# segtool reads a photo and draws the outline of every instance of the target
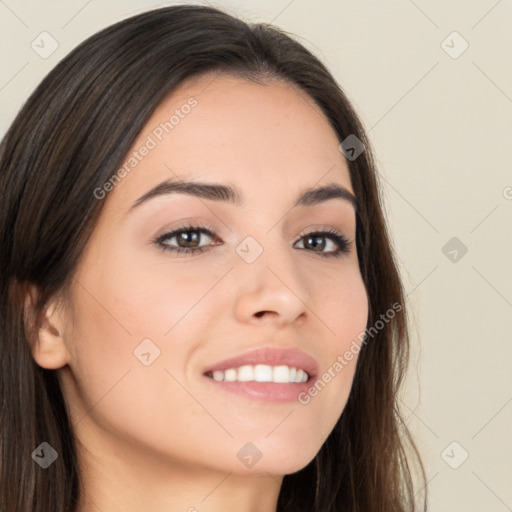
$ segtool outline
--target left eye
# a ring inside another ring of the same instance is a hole
[[[154,241],[163,251],[171,251],[179,254],[194,253],[200,253],[206,251],[210,246],[223,244],[216,235],[214,231],[205,227],[193,226],[185,226],[170,232],[162,235]],[[324,230],[301,235],[295,246],[299,249],[317,253],[321,256],[326,257],[339,257],[344,253],[349,252],[350,243],[344,235],[333,230]],[[199,244],[205,236],[211,240],[205,245]]]
[[[348,253],[350,250],[350,241],[343,235],[332,229],[313,232],[307,234],[303,234],[297,243],[303,242],[301,249],[310,249],[310,252],[314,252],[323,257],[341,257],[344,253]],[[329,247],[332,249],[334,246],[334,250],[322,250]],[[307,247],[304,247],[304,241],[306,241]],[[325,242],[326,239],[329,242]]]
[[[331,236],[327,236],[321,233],[316,234],[310,234],[305,236],[301,238],[298,242],[302,242],[302,247],[298,248],[304,249],[308,248],[313,250],[315,252],[333,252],[340,246],[334,242]],[[304,242],[306,241],[307,247],[304,247]],[[323,248],[326,251],[322,251]]]

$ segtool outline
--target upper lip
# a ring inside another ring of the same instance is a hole
[[[283,349],[266,347],[259,348],[231,358],[223,360],[206,368],[205,373],[216,371],[224,371],[231,368],[235,368],[246,365],[264,364],[274,366],[285,365],[299,369],[303,369],[310,377],[315,377],[318,373],[318,363],[311,357],[300,350],[295,348]]]

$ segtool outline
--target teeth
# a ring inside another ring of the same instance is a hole
[[[277,366],[273,368],[273,381],[276,382],[285,383],[290,382],[290,370],[288,366],[287,366],[281,365],[283,366]]]
[[[285,365],[273,366],[262,364],[256,365],[245,365],[238,368],[231,368],[224,371],[214,371],[212,376],[215,381],[236,381],[247,382],[251,381],[260,382],[289,383],[295,383],[306,382],[309,378],[307,373],[303,369],[299,369]]]
[[[222,371],[214,371],[213,374],[213,379],[217,381],[223,381],[224,379],[224,372]]]
[[[253,381],[254,379],[254,371],[253,367],[249,365],[241,366],[238,370],[237,376],[239,381]]]
[[[261,364],[254,367],[254,381],[259,382],[273,382],[273,372],[272,367],[268,365],[263,365]]]
[[[304,382],[308,380],[308,377],[306,373],[301,369],[300,368],[297,372],[296,378],[296,382]]]
[[[237,373],[235,369],[229,369],[224,372],[224,380],[227,381],[233,381],[237,380]]]

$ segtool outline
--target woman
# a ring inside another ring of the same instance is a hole
[[[78,46],[46,77],[21,110],[0,148],[1,352],[1,508],[7,512],[170,511],[415,511],[411,461],[421,462],[397,409],[397,393],[409,352],[404,297],[380,203],[377,176],[363,129],[345,96],[324,66],[302,46],[273,26],[247,24],[216,9],[196,6],[175,6],[144,13],[107,28]]]

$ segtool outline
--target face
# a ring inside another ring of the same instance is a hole
[[[76,272],[73,291],[73,314],[65,318],[64,339],[69,358],[59,375],[80,442],[93,451],[116,446],[117,453],[139,455],[176,467],[211,469],[227,472],[284,474],[297,471],[313,459],[339,418],[348,399],[358,356],[340,366],[340,359],[367,325],[367,296],[359,269],[355,241],[355,210],[348,197],[353,194],[347,165],[334,132],[313,101],[286,83],[274,82],[263,85],[228,76],[202,77],[184,83],[159,106],[131,149],[117,181],[107,184],[97,196],[106,203]],[[330,194],[303,195],[305,191],[329,186]],[[317,380],[323,383],[310,393]]]

